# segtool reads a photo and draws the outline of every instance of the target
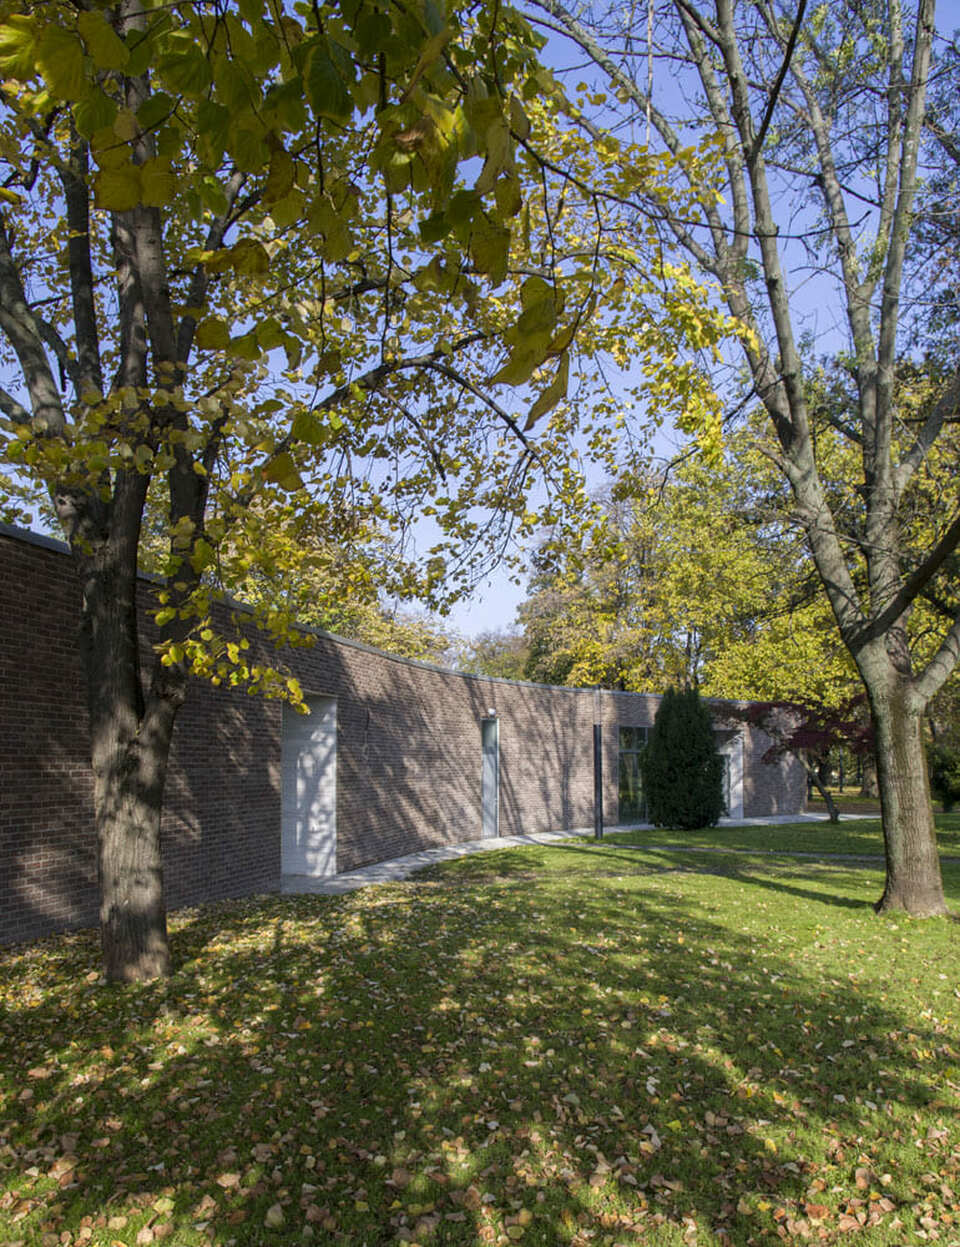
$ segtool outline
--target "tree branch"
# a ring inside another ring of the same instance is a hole
[[[914,695],[925,704],[936,694],[956,668],[960,659],[960,615],[958,615],[939,648],[920,677],[914,680],[913,685]]]
[[[78,396],[88,389],[103,390],[100,344],[94,293],[94,278],[91,252],[88,171],[89,162],[86,142],[74,131],[70,161],[59,168],[67,212],[68,236],[68,258],[73,310],[74,332],[77,345],[77,363],[74,373],[74,383]]]
[[[34,319],[38,333],[41,339],[51,351],[56,359],[61,373],[61,384],[65,385],[68,379],[74,389],[78,397],[82,389],[81,380],[81,370],[77,360],[71,357],[68,347],[54,327],[34,312]]]
[[[909,450],[905,453],[899,465],[894,468],[894,482],[899,496],[928,454],[946,422],[955,416],[960,406],[960,372],[956,373],[924,422]]]
[[[244,174],[235,172],[225,187],[227,203],[225,210],[211,225],[207,233],[205,250],[216,250],[220,248],[227,231],[235,221],[231,214],[244,181]],[[186,314],[181,317],[177,332],[176,359],[180,367],[185,367],[189,361],[198,320],[194,314]],[[198,265],[192,276],[186,305],[192,309],[201,309],[205,307],[210,278],[203,265]]]
[[[762,148],[783,83],[790,65],[804,14],[807,0],[800,0],[797,13],[784,53],[780,69],[771,92],[765,112],[753,146],[747,156],[747,164],[752,164]]]
[[[0,410],[13,424],[29,424],[31,419],[30,412],[4,389],[0,386]]]
[[[869,642],[883,636],[917,598],[960,544],[960,512],[958,512],[937,543],[925,559],[903,582],[896,595],[891,598],[880,612],[862,628],[857,639],[858,644]]]
[[[0,212],[0,328],[16,353],[31,402],[33,418],[42,429],[50,433],[62,433],[66,426],[61,396],[44,349],[43,341],[36,318],[28,306],[20,274],[14,260],[5,215]]]

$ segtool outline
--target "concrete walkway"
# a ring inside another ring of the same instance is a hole
[[[330,876],[283,875],[281,885],[282,894],[306,894],[339,895],[369,885],[403,880],[427,866],[467,855],[516,846],[552,844],[566,839],[593,835],[593,826],[581,828],[506,837],[488,838],[429,848],[402,857],[373,864],[352,871]],[[764,818],[720,819],[720,827],[753,826],[828,821],[824,814],[805,814],[774,816]],[[605,829],[612,833],[640,829],[652,829],[650,824],[639,826],[612,826]],[[841,820],[850,821],[877,816],[869,815],[841,814]],[[665,846],[643,846],[653,848]]]

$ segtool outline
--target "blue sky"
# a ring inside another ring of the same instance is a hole
[[[849,341],[845,308],[835,277],[812,266],[799,241],[784,246],[797,337],[808,337],[816,352],[825,354],[845,349]],[[472,636],[485,631],[507,629],[513,624],[516,609],[526,596],[525,587],[511,582],[508,571],[504,570],[480,582],[470,597],[455,606],[448,618],[450,625],[462,635]],[[683,108],[678,80],[661,74],[654,78],[654,100],[666,112]],[[935,21],[941,34],[948,37],[960,26],[960,0],[939,0]],[[786,191],[781,188],[781,202],[773,206],[785,228],[803,229],[813,221],[808,211],[796,217]],[[681,445],[680,435],[666,429],[655,444],[656,453],[666,460],[673,456]],[[547,50],[547,58],[556,70],[570,64],[568,48],[558,46],[552,38]],[[570,82],[576,82],[581,71],[575,70]],[[590,483],[598,487],[605,482],[599,479]],[[731,353],[731,363],[740,362]]]

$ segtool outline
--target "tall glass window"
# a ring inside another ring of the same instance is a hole
[[[642,781],[639,763],[639,756],[646,744],[648,728],[643,727],[621,726],[619,730],[619,804],[618,821],[623,824],[646,822],[646,808],[642,788]]]

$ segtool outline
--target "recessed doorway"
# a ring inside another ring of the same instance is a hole
[[[307,697],[310,715],[301,715],[285,704],[283,709],[282,748],[282,873],[318,877],[336,874],[336,816],[337,702],[331,697]]]

